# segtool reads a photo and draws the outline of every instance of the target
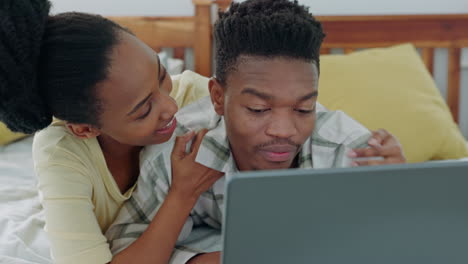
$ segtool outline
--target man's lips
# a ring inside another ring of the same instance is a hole
[[[287,161],[292,160],[295,155],[297,150],[296,146],[291,145],[287,144],[289,145],[272,145],[265,147],[261,148],[259,151],[262,156],[267,160],[271,162],[283,162]]]

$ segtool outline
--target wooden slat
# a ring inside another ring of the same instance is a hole
[[[422,51],[422,58],[429,72],[433,75],[434,69],[434,48],[423,48]]]
[[[194,36],[195,19],[192,17],[172,17],[168,18],[160,17],[156,18],[152,17],[132,17],[124,16],[122,17],[108,17],[108,18],[129,29],[141,40],[154,49],[164,47],[192,47],[194,44],[195,34]]]
[[[221,11],[225,11],[229,6],[231,4],[232,0],[215,0],[214,3],[218,5],[218,7]]]
[[[185,56],[185,48],[174,48],[173,51],[173,56],[174,58],[184,60]]]
[[[458,124],[459,120],[459,104],[460,86],[461,50],[460,48],[450,48],[448,54],[449,54],[448,67],[448,79],[447,102],[454,119]]]
[[[468,14],[462,14],[458,15],[422,15],[388,16],[332,16],[316,17],[322,23],[324,30],[327,35],[325,39],[324,45],[328,48],[382,47],[409,42],[419,47],[455,47],[468,46],[468,36],[467,32],[468,24]]]
[[[200,74],[204,76],[211,76],[212,72],[211,64],[212,62],[212,36],[211,13],[211,6],[212,2],[203,0],[192,0],[195,6],[195,33],[194,37],[197,41],[194,43],[195,71]]]
[[[355,51],[355,49],[353,48],[344,48],[344,52],[345,54],[349,54]]]

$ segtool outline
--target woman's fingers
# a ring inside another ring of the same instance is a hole
[[[192,143],[191,147],[190,154],[191,155],[195,157],[197,154],[203,139],[205,135],[208,131],[207,129],[202,129],[196,134],[195,138]]]
[[[184,158],[187,155],[186,150],[187,143],[191,141],[194,138],[195,134],[193,131],[191,131],[182,136],[178,136],[176,137],[174,147],[172,151],[171,158],[172,161],[176,160],[180,160]]]

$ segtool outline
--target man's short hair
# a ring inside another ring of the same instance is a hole
[[[248,0],[241,3],[232,3],[228,11],[220,13],[220,17],[213,28],[216,41],[216,77],[221,83],[225,83],[228,74],[237,68],[238,59],[242,55],[267,57],[265,58],[283,57],[297,59],[315,63],[319,71],[319,57],[321,44],[325,36],[320,22],[316,20],[305,6],[299,5],[297,1],[281,0]]]

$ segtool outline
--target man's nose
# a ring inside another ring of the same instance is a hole
[[[297,131],[293,116],[291,114],[283,112],[284,113],[276,113],[272,118],[268,126],[266,131],[267,135],[278,138],[289,138],[295,135],[296,135]]]

